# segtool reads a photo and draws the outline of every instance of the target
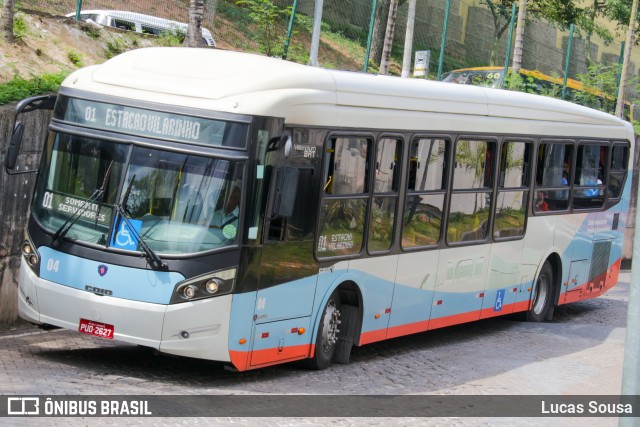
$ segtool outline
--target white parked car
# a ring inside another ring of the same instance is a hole
[[[114,27],[141,33],[159,35],[164,31],[173,31],[178,30],[186,34],[187,30],[188,24],[143,14],[125,11],[107,10],[84,10],[80,12],[80,19],[84,21],[91,22],[101,25]],[[202,27],[202,34],[205,45],[215,47],[215,41],[210,31]],[[76,14],[75,12],[65,15],[68,17],[74,18]]]

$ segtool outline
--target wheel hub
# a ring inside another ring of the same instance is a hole
[[[340,318],[340,312],[337,308],[334,301],[330,301],[327,306],[323,320],[322,347],[323,351],[329,351],[333,345],[337,342],[339,330],[337,326],[341,323]]]

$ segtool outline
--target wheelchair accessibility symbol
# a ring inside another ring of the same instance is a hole
[[[494,312],[501,311],[503,307],[505,292],[505,290],[500,290],[497,292],[496,299],[494,305]]]
[[[138,220],[129,220],[129,222],[133,228],[133,233],[129,225],[124,221],[120,221],[118,231],[114,235],[111,244],[112,247],[129,250],[137,250],[138,244],[138,240],[133,236],[141,234],[140,233],[142,222]]]

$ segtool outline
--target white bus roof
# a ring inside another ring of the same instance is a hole
[[[147,48],[127,52],[99,65],[81,69],[67,78],[62,86],[96,93],[165,104],[243,114],[284,117],[287,123],[300,125],[375,129],[505,133],[568,136],[582,136],[629,139],[634,135],[630,124],[609,114],[552,98],[510,91],[438,82],[323,69],[257,55],[222,50],[177,48]]]

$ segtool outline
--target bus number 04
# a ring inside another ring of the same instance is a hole
[[[53,271],[58,272],[59,270],[59,260],[49,259],[48,259],[46,267],[48,271]]]

